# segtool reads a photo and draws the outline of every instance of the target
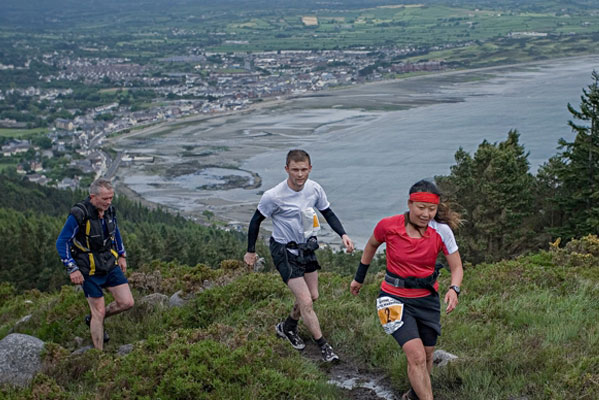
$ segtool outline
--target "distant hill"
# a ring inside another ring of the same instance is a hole
[[[4,0],[0,3],[0,22],[6,27],[34,29],[47,28],[66,30],[110,18],[114,24],[136,22],[131,17],[137,17],[137,24],[146,24],[152,22],[151,18],[177,17],[184,20],[191,16],[204,17],[216,17],[240,15],[254,15],[269,14],[273,12],[286,13],[305,11],[316,11],[353,10],[383,6],[416,4],[503,10],[503,11],[546,12],[580,11],[589,8],[596,8],[597,4],[594,0],[579,0],[575,2],[552,0],[531,0],[527,1],[509,0],[499,2],[492,0],[435,0],[407,1],[363,0],[326,1],[310,0],[303,1],[297,0],[278,1],[274,0],[222,0],[218,1],[202,0],[129,0],[125,1],[113,0],[96,1],[92,0],[32,0],[28,1]]]

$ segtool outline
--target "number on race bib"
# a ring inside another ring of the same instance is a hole
[[[403,317],[404,304],[397,300],[387,296],[377,298],[377,311],[379,319],[383,328],[387,334],[391,334],[401,327],[403,324],[402,316]]]

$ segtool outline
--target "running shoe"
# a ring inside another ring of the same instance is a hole
[[[327,343],[325,343],[321,348],[322,359],[326,362],[331,362],[340,360],[339,359],[339,358],[334,352],[331,346]]]
[[[419,399],[413,388],[409,388],[411,389],[409,390],[402,395],[401,400],[417,400]]]
[[[280,337],[288,340],[294,349],[301,350],[305,349],[305,344],[297,332],[292,330],[288,331],[284,331],[284,323],[280,321],[275,327],[276,334]]]
[[[108,334],[104,328],[103,334],[104,336],[104,343],[105,343],[109,342],[110,338]],[[85,318],[85,323],[89,326],[90,326],[91,320],[91,315],[87,315]]]

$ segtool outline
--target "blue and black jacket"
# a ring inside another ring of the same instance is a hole
[[[112,204],[104,213],[103,218],[99,218],[98,211],[89,198],[73,206],[65,224],[56,242],[56,247],[60,257],[69,274],[79,269],[85,275],[104,275],[116,266],[118,257],[126,255],[120,232],[118,228],[115,210]]]

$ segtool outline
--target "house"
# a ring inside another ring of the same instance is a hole
[[[41,162],[31,161],[30,164],[30,170],[36,172],[38,172],[43,171],[43,167]]]
[[[35,174],[35,173],[26,176],[29,181],[35,183],[46,186],[45,185],[49,182],[49,180],[45,175]]]
[[[87,159],[83,159],[79,160],[74,160],[69,163],[70,166],[80,169],[83,173],[89,173],[94,172],[91,162]]]
[[[72,121],[66,119],[58,118],[55,121],[55,128],[70,131],[74,130],[74,125]]]
[[[152,156],[136,155],[131,155],[127,154],[122,157],[121,161],[123,162],[130,163],[135,163],[139,162],[144,163],[150,163],[154,162],[154,157]]]
[[[27,152],[30,148],[30,144],[28,140],[18,140],[16,139],[1,147],[3,155],[8,157],[14,155],[21,153]]]
[[[62,189],[69,189],[73,190],[79,187],[80,178],[77,176],[73,177],[75,178],[69,178],[65,177],[57,184],[57,188]]]

